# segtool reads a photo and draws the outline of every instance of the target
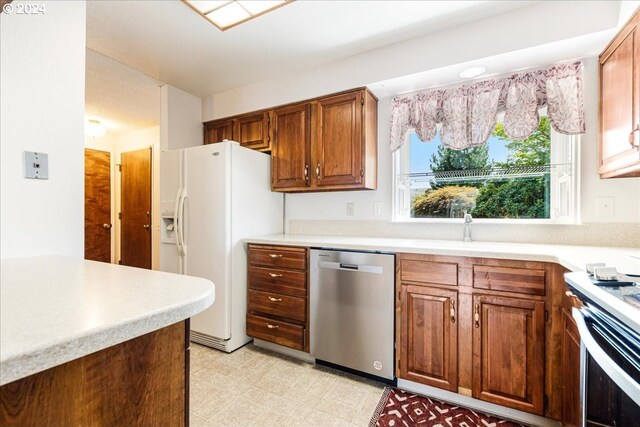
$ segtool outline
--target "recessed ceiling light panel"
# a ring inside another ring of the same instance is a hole
[[[472,67],[465,69],[458,75],[462,78],[472,78],[477,77],[484,73],[485,73],[486,69],[485,67],[475,66],[477,67]]]
[[[280,7],[292,2],[295,0],[245,0],[207,1],[181,0],[195,11],[207,19],[223,31]]]

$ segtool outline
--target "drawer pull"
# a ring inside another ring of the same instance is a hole
[[[565,294],[567,297],[572,298],[577,298],[577,297],[574,293],[570,291],[566,291]]]
[[[280,298],[276,298],[269,296],[268,299],[273,302],[280,302],[283,300]]]
[[[476,303],[475,306],[474,320],[474,324],[475,328],[479,328],[480,326],[480,307],[478,303]]]
[[[450,301],[450,317],[451,323],[455,323],[456,321],[455,302],[452,298]]]
[[[270,273],[269,274],[270,277],[275,278],[282,277],[282,274]]]
[[[280,254],[275,254],[271,253],[268,255],[272,258],[280,258],[284,255]]]
[[[279,325],[274,325],[267,323],[267,327],[270,329],[275,329],[279,328]]]

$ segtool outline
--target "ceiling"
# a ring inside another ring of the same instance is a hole
[[[384,46],[535,3],[528,1],[343,1],[299,0],[248,22],[223,32],[178,0],[164,1],[88,1],[87,6],[87,48],[134,68],[151,77],[199,96],[211,95],[237,87],[321,65]],[[111,76],[101,75],[107,86]]]
[[[158,126],[160,121],[160,82],[140,72],[91,50],[86,49],[85,115],[87,119],[99,119],[108,133],[113,135],[151,127]]]

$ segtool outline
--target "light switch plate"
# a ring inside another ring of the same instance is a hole
[[[376,217],[380,217],[382,214],[382,201],[374,201],[373,204],[373,215]]]
[[[44,153],[24,151],[24,162],[25,178],[34,179],[41,179],[48,180],[48,154]]]
[[[349,216],[354,216],[354,210],[355,206],[354,202],[350,202],[346,203],[346,215]]]

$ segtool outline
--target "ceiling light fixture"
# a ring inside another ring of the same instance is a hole
[[[294,1],[294,0],[224,0],[206,0],[202,1],[194,0],[181,0],[195,11],[223,31],[250,20]]]
[[[472,78],[477,77],[485,73],[486,69],[485,67],[477,66],[473,67],[471,67],[464,70],[459,74],[460,78]]]
[[[99,120],[89,119],[85,125],[85,134],[92,137],[101,137],[106,134],[106,130]]]

